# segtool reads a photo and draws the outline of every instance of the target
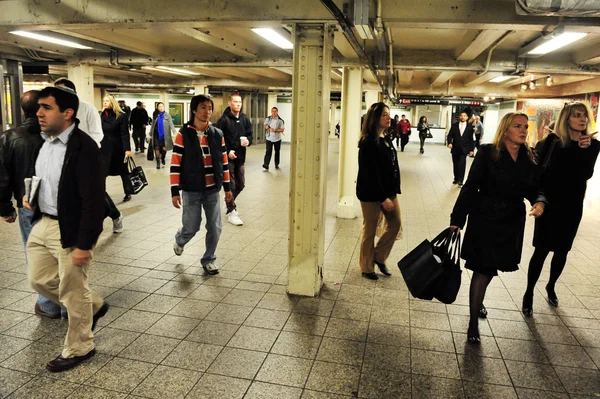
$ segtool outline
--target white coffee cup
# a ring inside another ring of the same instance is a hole
[[[242,144],[243,145],[246,140],[247,142],[247,137],[245,136],[240,136],[240,144]]]

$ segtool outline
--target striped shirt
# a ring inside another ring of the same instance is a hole
[[[174,145],[171,162],[170,175],[170,180],[172,196],[179,196],[179,189],[181,168],[181,164],[184,153],[184,140],[181,132],[177,132],[174,139]],[[208,142],[208,138],[202,130],[196,129],[192,124],[185,127],[196,131],[200,145],[203,157],[203,161],[205,180],[205,188],[208,189],[215,186],[213,159]],[[223,172],[223,188],[225,192],[230,191],[230,178],[227,152],[223,136],[221,139],[221,146],[222,150],[220,156],[222,156]]]

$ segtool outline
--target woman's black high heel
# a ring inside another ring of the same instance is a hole
[[[467,342],[471,344],[480,344],[481,340],[480,339],[480,334],[479,332],[478,325],[470,322],[469,325],[467,333]]]
[[[488,315],[487,309],[486,308],[482,302],[482,304],[479,313],[479,318],[486,319]]]
[[[548,302],[551,306],[556,307],[560,306],[559,305],[559,301],[554,289],[550,289],[547,284],[546,289],[548,297]]]
[[[522,311],[523,315],[527,317],[531,317],[533,313],[533,295],[530,296],[526,293],[523,298],[522,307]]]

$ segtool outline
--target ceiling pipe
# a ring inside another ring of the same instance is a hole
[[[345,37],[359,57],[364,66],[365,66],[370,70],[377,80],[381,88],[383,93],[386,93],[387,91],[382,80],[379,78],[377,69],[360,44],[353,31],[352,30],[352,25],[348,19],[337,6],[333,0],[321,0],[322,4],[326,7],[338,22],[342,30]]]
[[[386,29],[388,43],[389,63],[386,73],[388,80],[388,94],[391,100],[395,101],[397,97],[396,88],[396,76],[394,72],[393,53],[393,42],[391,28]]]
[[[478,72],[478,75],[482,75],[488,72],[489,67],[491,62],[491,57],[494,50],[496,48],[509,36],[514,33],[516,32],[514,31],[508,31],[497,40],[492,46],[488,52],[487,60],[485,68],[486,69],[482,72]]]

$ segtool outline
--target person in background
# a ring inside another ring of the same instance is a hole
[[[453,164],[454,179],[452,184],[458,184],[459,187],[462,187],[466,168],[466,157],[473,155],[473,126],[468,123],[468,111],[464,110],[459,113],[459,122],[452,125],[447,137],[447,144],[451,151]]]
[[[121,109],[126,115],[128,119],[129,120],[131,113],[131,109],[130,107],[126,105],[126,101],[124,100],[119,100],[118,102],[119,106]]]
[[[480,116],[476,115],[477,116],[474,116],[473,126],[475,137],[475,141],[474,146],[478,151],[481,144],[481,140],[483,137],[484,130],[483,125],[481,122],[481,120]]]
[[[391,118],[391,122],[390,127],[387,131],[387,133],[393,140],[393,138],[397,138],[396,136],[397,132],[396,128],[399,121],[399,116],[397,115],[396,114],[392,120]]]
[[[450,228],[460,231],[468,220],[468,227],[463,242],[461,256],[466,262],[464,267],[472,271],[469,298],[469,308],[470,318],[467,334],[468,343],[480,344],[478,317],[488,317],[483,302],[487,288],[493,277],[498,275],[498,271],[507,272],[517,271],[521,258],[526,216],[524,197],[532,204],[529,214],[537,218],[543,214],[546,200],[539,188],[539,173],[533,152],[527,143],[528,119],[527,114],[517,113],[509,113],[501,119],[492,144],[482,146],[476,156],[466,182],[460,192],[453,209],[450,220]]]
[[[275,168],[279,169],[280,160],[281,136],[285,129],[285,124],[282,118],[278,114],[278,107],[273,107],[271,111],[271,115],[265,119],[264,124],[266,131],[266,151],[263,164],[263,169],[268,172],[273,150],[273,147],[275,150]]]
[[[424,152],[424,146],[425,140],[429,131],[429,127],[426,116],[421,116],[419,120],[419,122],[417,126],[417,129],[419,133],[420,145],[420,153],[423,154]]]
[[[129,126],[132,131],[132,135],[135,146],[135,152],[145,152],[145,148],[146,128],[148,123],[149,117],[147,111],[143,107],[141,101],[138,101],[135,108],[131,112],[129,120]]]
[[[161,163],[165,167],[165,160],[167,151],[173,151],[173,134],[176,134],[176,130],[171,115],[166,110],[164,103],[159,102],[153,115],[153,120],[150,132],[155,153],[156,169],[161,169]]]
[[[398,148],[398,140],[400,140],[401,146],[401,152],[403,152],[405,147],[408,143],[411,132],[411,126],[410,122],[405,115],[402,115],[401,118],[396,127],[396,145]]]
[[[130,140],[127,115],[122,111],[114,97],[108,93],[104,98],[101,114],[101,119],[104,136],[102,143],[102,150],[104,157],[105,176],[120,176],[122,181],[125,195],[122,202],[128,202],[131,198],[131,194],[125,192],[127,173],[127,158],[133,155],[130,148]]]
[[[400,208],[397,195],[401,193],[400,184],[400,172],[397,157],[397,153],[391,138],[384,134],[390,125],[390,111],[384,102],[372,104],[368,111],[363,125],[359,142],[358,162],[359,166],[356,190],[357,196],[360,201],[363,217],[363,226],[360,247],[360,266],[363,277],[376,281],[378,277],[374,270],[375,264],[386,277],[392,275],[385,263],[391,251],[401,227]],[[376,245],[374,244],[379,216],[382,211],[388,226]]]
[[[523,298],[522,312],[527,316],[531,316],[533,312],[533,304],[534,290],[549,252],[553,252],[550,268],[550,275],[546,288],[547,298],[550,305],[557,307],[559,302],[556,292],[556,284],[566,264],[568,254],[572,247],[583,213],[583,204],[588,180],[593,176],[595,164],[600,150],[600,143],[593,137],[597,132],[591,133],[591,113],[586,105],[580,102],[566,103],[560,112],[554,127],[554,131],[536,145],[536,151],[539,156],[540,164],[545,166],[542,179],[542,185],[549,203],[542,217],[536,219],[533,242],[535,249],[529,264],[527,288]]]

